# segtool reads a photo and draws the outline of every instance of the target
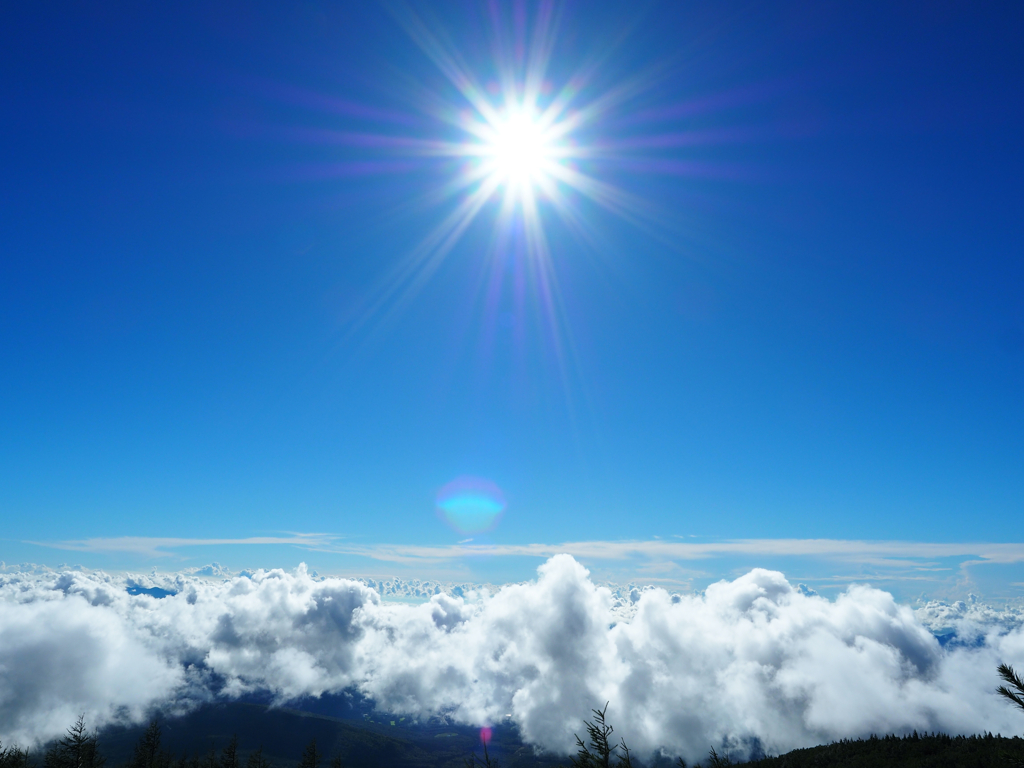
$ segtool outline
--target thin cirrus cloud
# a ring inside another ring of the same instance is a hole
[[[484,543],[473,538],[442,545],[359,542],[337,534],[288,532],[276,535],[239,538],[188,538],[120,537],[37,543],[52,548],[90,554],[109,567],[123,567],[138,560],[183,561],[200,556],[247,567],[254,548],[276,548],[280,566],[295,563],[297,558],[314,559],[318,571],[353,576],[386,575],[467,583],[494,583],[527,579],[538,562],[566,553],[590,566],[602,581],[612,583],[640,582],[687,590],[701,589],[719,578],[731,578],[753,567],[768,566],[784,570],[803,582],[833,593],[854,582],[884,585],[901,600],[979,594],[998,601],[1019,596],[1014,584],[1024,570],[1024,542],[943,542],[818,539],[745,539],[713,541],[679,539],[574,541],[557,543]]]
[[[331,551],[399,562],[443,560],[475,553],[496,557],[509,556],[546,558],[562,553],[594,560],[626,560],[642,557],[678,560],[698,560],[731,555],[830,557],[834,559],[848,559],[863,562],[868,559],[891,563],[929,558],[974,557],[982,561],[996,563],[1024,563],[1024,543],[946,543],[821,539],[746,539],[703,543],[676,542],[659,540],[589,541],[547,544],[450,545],[446,546],[388,545],[357,546],[331,545]]]
[[[312,549],[328,545],[339,538],[333,535],[314,533],[296,533],[277,536],[234,538],[133,537],[129,536],[48,542],[42,541],[32,541],[28,543],[46,547],[72,551],[94,553],[125,553],[156,557],[166,557],[173,556],[176,550],[197,546],[277,545],[292,545]]]
[[[493,557],[529,557],[545,559],[563,553],[591,560],[630,560],[641,558],[689,561],[736,555],[775,557],[826,557],[831,559],[886,564],[907,564],[924,559],[967,557],[994,564],[1024,563],[1024,542],[940,542],[822,539],[746,539],[700,542],[661,540],[597,540],[548,544],[474,544],[468,539],[452,545],[346,544],[340,535],[321,533],[292,533],[278,536],[235,538],[118,537],[31,543],[47,547],[73,551],[103,553],[132,553],[153,556],[170,556],[177,550],[198,546],[289,545],[315,551],[354,555],[380,561],[410,564],[440,562],[477,554]]]

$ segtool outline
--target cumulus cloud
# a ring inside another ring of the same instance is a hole
[[[92,723],[105,723],[117,718],[139,719],[154,705],[168,700],[175,692],[185,689],[187,675],[176,659],[155,647],[151,636],[134,625],[131,616],[122,595],[101,583],[88,583],[75,593],[65,593],[61,588],[68,582],[62,575],[53,586],[53,594],[46,594],[35,584],[18,584],[19,589],[6,593],[0,611],[0,740],[31,743],[58,733],[84,711]]]
[[[992,694],[999,661],[1024,666],[1024,631],[1013,617],[965,604],[928,604],[916,613],[880,590],[854,585],[833,601],[791,584],[779,573],[759,569],[695,595],[671,595],[662,589],[628,589],[617,595],[592,581],[587,571],[569,555],[557,555],[542,565],[534,582],[452,593],[432,584],[418,586],[425,599],[418,606],[381,600],[383,584],[315,577],[306,571],[259,571],[211,582],[192,574],[125,578],[96,573],[36,571],[0,574],[0,739],[31,743],[57,735],[82,711],[93,725],[142,717],[153,708],[183,707],[215,697],[269,690],[281,700],[356,687],[385,710],[420,717],[441,713],[466,723],[487,724],[510,714],[526,740],[549,751],[569,751],[589,709],[611,700],[610,719],[633,748],[694,758],[723,743],[741,752],[755,743],[775,753],[836,738],[915,729],[966,732],[1020,730],[1019,715]]]

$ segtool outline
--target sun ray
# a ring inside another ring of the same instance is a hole
[[[461,201],[457,207],[421,241],[420,245],[399,263],[384,280],[373,301],[364,314],[364,320],[374,317],[381,321],[384,314],[395,314],[412,298],[437,269],[465,231],[476,218],[481,208],[492,198],[497,187],[497,181],[485,178],[475,191]]]
[[[394,6],[393,15],[465,102],[462,108],[438,94],[420,93],[428,105],[426,112],[460,132],[463,138],[409,139],[398,136],[374,137],[355,134],[334,139],[364,146],[374,145],[420,157],[463,162],[461,168],[428,195],[437,202],[459,199],[455,206],[387,276],[362,315],[381,324],[398,313],[427,282],[491,199],[498,203],[493,221],[496,249],[505,249],[518,228],[523,247],[515,268],[514,302],[523,303],[530,294],[567,394],[575,355],[545,229],[544,208],[549,206],[575,233],[586,232],[586,218],[565,196],[569,189],[627,221],[643,221],[647,209],[633,196],[574,167],[575,162],[588,160],[602,154],[597,144],[577,140],[584,128],[596,126],[602,117],[644,90],[643,78],[631,78],[582,105],[576,102],[598,69],[594,59],[555,90],[545,78],[555,49],[559,12],[552,1],[539,5],[528,37],[526,58],[507,44],[500,27],[501,10],[496,2],[489,5],[494,33],[492,45],[500,89],[489,94],[439,27],[430,25],[409,6]],[[493,304],[503,279],[496,272],[487,289]]]
[[[741,132],[681,130],[669,110],[652,107],[649,92],[664,82],[671,69],[663,62],[609,82],[603,69],[629,32],[625,29],[574,68],[555,60],[563,7],[547,0],[528,9],[486,1],[483,19],[492,29],[486,44],[493,61],[472,66],[441,24],[429,17],[430,5],[389,4],[391,14],[442,76],[429,86],[424,77],[408,76],[402,98],[420,114],[405,122],[411,126],[424,119],[436,132],[409,133],[390,113],[386,132],[311,130],[296,138],[408,159],[434,178],[403,205],[409,210],[448,208],[434,227],[384,276],[347,325],[349,338],[360,328],[389,325],[428,282],[476,221],[487,218],[492,231],[489,249],[482,249],[481,282],[486,323],[497,323],[499,301],[513,302],[516,344],[526,343],[527,329],[537,326],[565,381],[576,356],[559,285],[558,249],[565,240],[548,238],[552,224],[596,252],[609,252],[601,237],[607,213],[675,249],[663,226],[666,221],[680,221],[679,212],[661,209],[654,198],[633,191],[644,174],[693,176],[723,173],[700,158],[681,160],[680,149],[747,138]],[[343,109],[355,115],[360,108],[346,102]],[[655,124],[663,127],[654,133],[643,130]]]

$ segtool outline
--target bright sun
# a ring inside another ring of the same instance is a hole
[[[514,189],[520,192],[526,192],[542,182],[550,174],[551,166],[555,161],[555,147],[535,114],[525,108],[511,109],[492,124],[486,142],[486,155],[485,162],[494,180],[509,190]]]

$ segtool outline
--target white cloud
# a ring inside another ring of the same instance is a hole
[[[167,700],[185,687],[186,675],[178,660],[154,649],[147,633],[138,631],[122,612],[112,607],[116,602],[101,587],[62,598],[23,602],[5,601],[0,610],[0,719],[3,741],[31,742],[57,734],[84,711],[90,723],[108,722],[116,717],[141,718],[149,708]]]
[[[1014,733],[1024,727],[1020,717],[992,693],[1000,660],[1024,668],[1024,632],[1018,617],[964,604],[927,604],[916,614],[883,591],[855,585],[833,601],[793,586],[779,573],[757,569],[735,580],[711,585],[703,594],[683,596],[652,588],[613,592],[595,584],[575,559],[561,554],[544,563],[535,582],[452,595],[431,584],[421,590],[430,600],[414,605],[382,601],[376,589],[356,581],[274,570],[213,582],[189,573],[131,581],[177,592],[163,599],[126,593],[127,578],[71,571],[0,574],[0,739],[28,743],[56,735],[83,710],[92,724],[142,717],[149,706],[184,706],[207,697],[213,680],[229,695],[269,689],[281,700],[356,686],[388,710],[418,717],[443,712],[468,723],[486,723],[510,712],[527,740],[550,750],[567,751],[590,708],[611,700],[610,719],[632,747],[644,752],[660,747],[693,760],[713,745],[759,743],[775,752],[838,738],[909,729]],[[941,646],[929,628],[963,634],[966,640]]]

